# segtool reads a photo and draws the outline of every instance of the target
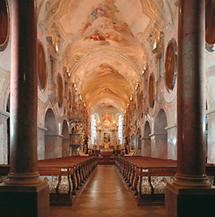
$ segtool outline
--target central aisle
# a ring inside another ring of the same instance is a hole
[[[138,207],[132,196],[125,186],[121,179],[117,173],[115,166],[110,165],[97,166],[96,170],[89,182],[83,191],[75,201],[73,205],[69,207],[51,207],[50,213],[50,217],[166,217],[164,208],[158,207]]]

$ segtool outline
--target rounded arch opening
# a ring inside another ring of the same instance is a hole
[[[150,139],[151,130],[149,122],[148,121],[145,123],[144,130],[144,135],[143,142],[144,140],[143,145],[143,150],[142,154],[143,156],[147,156],[150,157],[151,155],[151,137]]]
[[[156,150],[153,150],[154,152],[155,157],[164,158],[162,159],[167,159],[168,150],[167,133],[166,126],[167,128],[167,117],[165,111],[162,109],[161,109],[156,117],[155,122],[154,128],[155,140],[155,145]]]
[[[57,130],[57,126],[56,119],[54,113],[52,109],[48,109],[45,116],[45,126],[46,130],[45,135],[45,158],[51,158],[55,157],[56,153],[56,145],[57,141],[56,140]]]
[[[69,143],[70,139],[69,134],[69,130],[68,125],[66,120],[63,121],[62,133],[63,137],[62,142],[62,154],[63,158],[65,156],[69,156]]]

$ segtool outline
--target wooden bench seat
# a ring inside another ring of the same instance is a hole
[[[138,156],[128,156],[124,157],[117,157],[115,162],[123,178],[128,185],[134,193],[137,199],[138,204],[147,206],[148,205],[160,205],[164,203],[164,195],[166,184],[174,181],[174,176],[176,172],[177,161],[173,160],[169,160],[154,158]],[[215,169],[214,165],[208,164],[206,168],[206,172],[212,185],[214,183]]]
[[[67,205],[72,203],[72,199],[73,197],[81,187],[87,179],[92,171],[95,167],[97,163],[97,159],[95,157],[81,156],[74,156],[70,157],[61,158],[42,160],[38,161],[38,166],[39,172],[41,176],[44,180],[48,182],[50,191],[50,203],[53,204]]]

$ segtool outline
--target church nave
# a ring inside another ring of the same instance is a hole
[[[166,217],[165,211],[164,207],[158,207],[160,206],[152,207],[141,207],[137,206],[132,194],[127,188],[120,177],[116,168],[114,165],[99,165],[94,172],[90,178],[88,182],[79,196],[75,200],[73,206],[65,206],[61,207],[57,206],[52,206],[50,209],[50,217]]]
[[[0,0],[0,217],[214,217],[215,185],[215,0],[24,0]]]

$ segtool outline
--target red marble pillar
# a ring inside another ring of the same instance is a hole
[[[34,0],[22,1],[14,0],[16,1],[12,1],[11,14],[11,54],[12,58],[11,69],[11,125],[10,143],[11,149],[11,160],[10,158],[11,166],[9,176],[9,183],[23,184],[25,182],[29,184],[40,182],[38,178],[39,176],[37,169],[37,102],[38,104],[37,95],[37,76],[36,69],[37,41],[36,18],[36,12]]]
[[[48,217],[49,200],[48,199],[48,185],[39,180],[39,174],[37,168],[37,104],[38,100],[37,93],[37,81],[36,62],[37,48],[36,13],[35,0],[11,0],[11,55],[12,59],[11,70],[11,103],[10,124],[11,132],[10,136],[11,146],[10,171],[8,180],[3,184],[0,185],[0,215],[10,217],[26,216],[31,217]]]
[[[167,185],[166,194],[166,205],[168,213],[168,217],[183,217],[187,216],[192,217],[204,216],[211,217],[210,213],[213,209],[213,202],[215,197],[214,192],[211,188],[206,175],[205,176],[206,154],[206,149],[204,136],[205,132],[205,95],[204,97],[205,90],[204,79],[205,75],[204,68],[205,22],[205,0],[181,0],[179,8],[178,48],[178,62],[177,113],[177,148],[178,146],[177,157],[178,161],[177,166],[176,181],[172,184]]]
[[[205,75],[204,68],[205,25],[205,0],[181,0],[179,11],[178,47],[178,70],[177,103],[177,126],[178,156],[177,155],[178,164],[175,184],[185,186],[191,186],[195,185],[201,187],[209,186],[205,174],[206,146],[205,143],[205,106],[206,100],[204,95],[205,91],[205,84],[204,80]]]

